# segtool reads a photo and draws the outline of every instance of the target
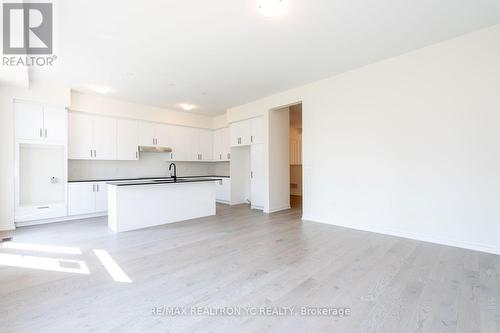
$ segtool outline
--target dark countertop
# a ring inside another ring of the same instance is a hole
[[[144,180],[122,181],[107,182],[108,185],[119,186],[131,186],[144,185],[177,184],[188,183],[201,182],[205,182],[222,181],[222,178],[215,178],[217,177],[209,178],[203,178],[187,177],[179,178],[179,176],[175,182],[172,178],[162,179]]]
[[[158,177],[153,177],[131,178],[116,178],[100,179],[78,180],[69,180],[68,183],[90,182],[110,182],[131,181],[144,181],[156,179],[166,180],[170,180],[172,178],[170,177],[160,176]],[[178,178],[200,178],[205,177],[226,178],[230,178],[230,176],[209,175],[207,176],[178,176]]]

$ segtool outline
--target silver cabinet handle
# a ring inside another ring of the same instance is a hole
[[[44,137],[42,135],[42,128],[40,128],[39,133],[40,138]]]
[[[220,154],[220,160],[222,160],[222,154]]]
[[[251,143],[253,143],[253,135],[251,135]]]
[[[135,152],[136,158],[137,160],[138,158],[138,152],[137,151]]]
[[[230,153],[227,153],[227,158],[229,161],[230,157]]]
[[[45,138],[47,138],[48,134],[48,132],[46,128],[45,130]]]
[[[251,177],[253,180],[253,171],[251,171]]]
[[[97,192],[99,192],[99,184],[96,184]]]
[[[93,152],[94,151],[90,150],[90,155],[91,159],[93,156]]]
[[[93,184],[93,192],[95,192],[95,184]]]

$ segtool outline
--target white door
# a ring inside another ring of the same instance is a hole
[[[168,125],[163,125],[157,124],[155,130],[156,145],[164,147],[170,147],[169,139],[170,139],[169,133],[169,129],[170,129]]]
[[[263,144],[256,144],[251,146],[251,151],[250,155],[251,163],[251,198],[252,208],[262,209],[264,205],[264,149]]]
[[[152,123],[143,122],[139,122],[139,145],[144,146],[155,146],[156,144],[156,140],[155,135],[156,125]]]
[[[28,140],[43,140],[43,107],[39,105],[26,103],[19,103],[15,102],[14,105],[15,129],[15,136],[17,139]]]
[[[123,120],[119,119],[117,122],[117,160],[137,160],[138,158],[139,133],[138,122],[129,120]]]
[[[95,211],[98,212],[104,212],[108,211],[108,203],[107,188],[107,184],[104,182],[100,183],[96,183],[95,202]]]
[[[69,133],[68,144],[68,159],[93,159],[93,118],[88,115],[76,113],[69,113],[68,120]]]
[[[116,160],[116,137],[117,131],[116,129],[117,123],[116,119],[101,117],[94,117],[94,132],[93,139],[94,159],[101,160]]]
[[[250,120],[251,126],[251,130],[250,143],[253,144],[259,144],[264,143],[264,139],[263,137],[265,132],[264,129],[264,117],[260,116],[262,117],[257,117]]]
[[[44,107],[44,138],[46,141],[57,142],[65,143],[67,134],[67,120],[66,116],[67,112],[64,108],[48,107]]]
[[[71,216],[75,215],[90,214],[95,212],[95,194],[96,188],[94,183],[69,183],[68,186],[68,214]]]
[[[200,160],[207,161],[212,161],[213,159],[213,134],[212,130],[198,129],[198,133],[199,145]]]

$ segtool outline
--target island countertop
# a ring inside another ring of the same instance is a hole
[[[192,183],[197,182],[210,182],[217,181],[221,182],[223,178],[217,177],[201,177],[197,178],[193,177],[184,177],[180,178],[178,177],[174,182],[173,178],[156,179],[146,180],[148,179],[139,180],[115,181],[107,182],[108,185],[117,186],[130,186],[149,185],[172,184]]]

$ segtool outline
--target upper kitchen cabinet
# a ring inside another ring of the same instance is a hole
[[[66,132],[67,134],[66,117],[67,113],[65,108],[62,107],[58,108],[29,103],[16,102],[14,103],[15,123],[15,135],[17,140],[43,141],[66,144]]]
[[[237,122],[231,124],[230,129],[230,144],[232,147],[239,146],[243,146],[255,144],[259,144],[264,142],[264,122],[263,116]]]
[[[249,119],[244,121],[241,121],[230,124],[230,140],[231,146],[242,146],[249,145],[250,143],[251,128]]]
[[[254,118],[250,119],[251,131],[250,135],[250,140],[251,144],[259,144],[264,143],[264,116]]]
[[[213,154],[213,131],[209,130],[201,129],[196,129],[197,134],[198,138],[198,151],[200,156],[199,160],[204,161],[211,161],[214,159]]]
[[[225,128],[218,129],[213,132],[213,157],[214,161],[230,161],[230,145],[229,128]]]
[[[169,147],[169,129],[170,129],[168,125],[152,123],[144,122],[140,122],[139,127],[139,144],[142,146],[152,146]]]
[[[119,119],[117,122],[117,151],[116,155],[117,160],[137,160],[139,157],[138,151],[139,141],[139,122],[131,120],[126,120]]]
[[[112,118],[102,117],[76,113],[69,113],[69,136],[68,159],[114,160],[117,160],[117,120]]]

